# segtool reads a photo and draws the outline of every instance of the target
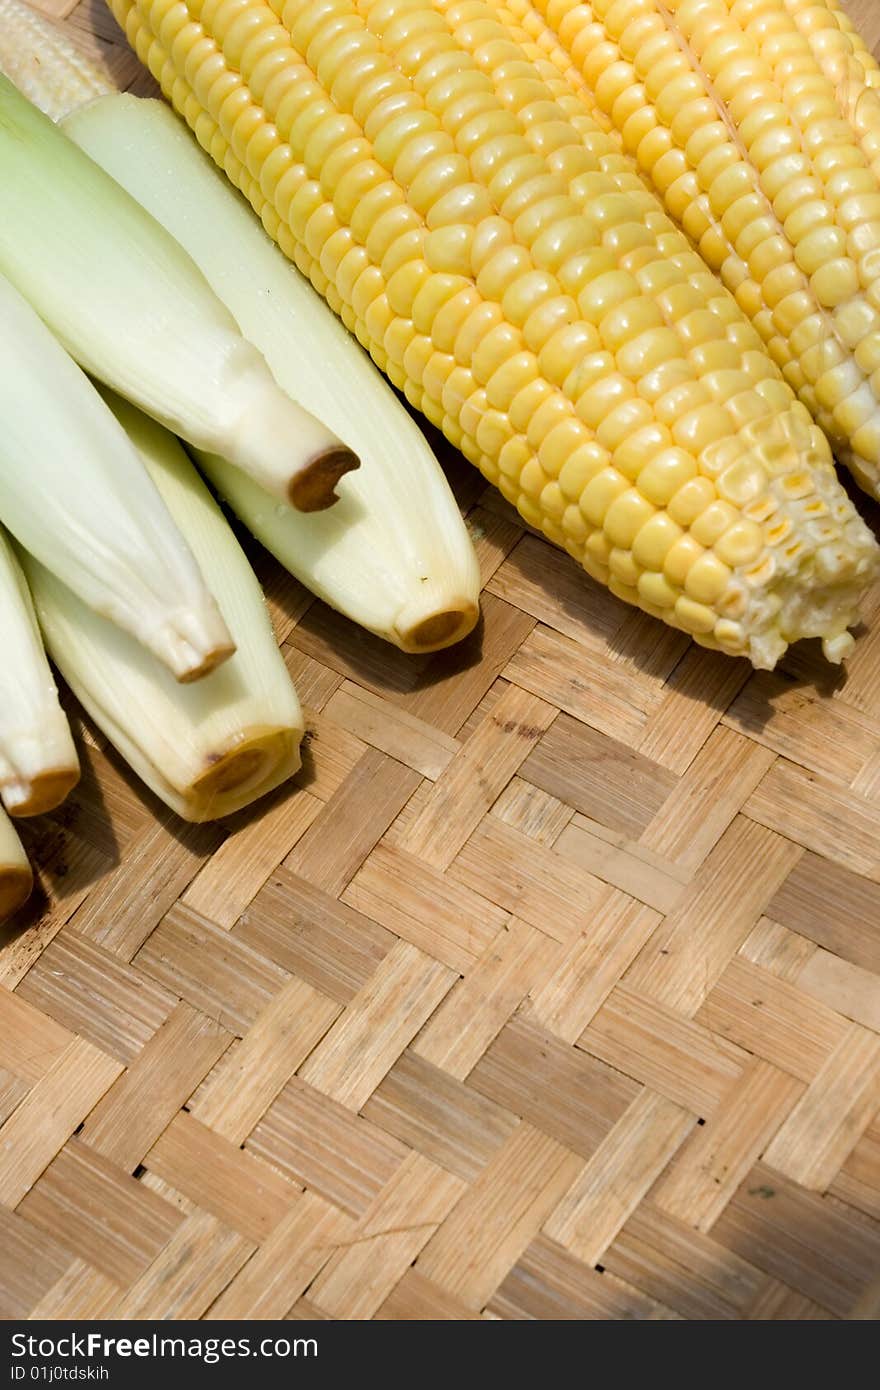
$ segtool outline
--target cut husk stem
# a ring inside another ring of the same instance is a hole
[[[7,537],[0,526],[0,636],[4,655],[0,668],[0,796],[9,815],[26,816],[48,812],[60,804],[79,779],[79,763],[66,716],[60,706],[57,689],[47,661],[26,581]]]
[[[303,723],[299,701],[276,642],[260,587],[246,558],[220,510],[176,439],[119,398],[108,397],[216,595],[237,645],[235,656],[195,686],[179,687],[154,660],[121,631],[92,612],[39,563],[23,557],[49,654],[90,716],[145,783],[180,816],[191,821],[211,820],[241,809],[296,774]]]
[[[293,268],[176,117],[159,101],[118,94],[99,98],[63,122],[72,139],[117,180],[187,249],[251,342],[261,350],[280,384],[291,394],[301,394],[342,439],[357,440],[363,468],[344,480],[339,504],[329,514],[305,518],[282,506],[224,458],[199,450],[198,463],[243,522],[289,571],[329,604],[406,651],[419,652],[447,646],[465,636],[477,621],[480,578],[473,549],[452,492],[423,434],[373,364],[303,276]]]
[[[33,875],[28,859],[14,826],[0,806],[0,924],[12,916],[29,899],[33,886]]]
[[[358,465],[357,456],[319,420],[281,389],[257,349],[243,339],[233,319],[184,250],[145,210],[17,90],[13,83],[0,74],[0,177],[4,190],[0,237],[0,269],[19,289],[81,366],[198,448],[220,452],[273,495],[306,512],[331,506],[339,478]]]
[[[19,293],[0,274],[0,519],[20,544],[56,574],[86,604],[128,632],[165,663],[178,681],[195,680],[228,658],[233,649],[231,637],[195,561],[129,439],[90,382]]]

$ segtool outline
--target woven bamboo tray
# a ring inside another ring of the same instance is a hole
[[[80,719],[84,782],[61,813],[25,828],[41,882],[33,906],[1,939],[0,1037],[0,1311],[11,1318],[798,1319],[876,1316],[880,1305],[880,594],[844,680],[804,647],[772,677],[700,650],[592,586],[567,558],[527,533],[459,459],[450,469],[477,542],[485,579],[483,628],[460,651],[410,660],[337,618],[276,567],[258,558],[280,640],[310,717],[306,766],[294,786],[224,826],[190,829],[161,809]],[[46,2],[88,48],[99,48],[120,86],[151,90],[100,0]],[[877,0],[853,0],[867,36],[880,41]]]

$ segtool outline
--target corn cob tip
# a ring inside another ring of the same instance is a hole
[[[335,488],[344,475],[360,468],[360,459],[352,450],[345,446],[331,448],[317,455],[292,479],[289,490],[289,501],[297,511],[310,512],[326,510],[339,500]]]
[[[803,639],[820,638],[826,658],[837,665],[849,655],[855,643],[848,630],[860,623],[860,600],[880,569],[880,546],[846,493],[840,488],[826,440],[798,406],[742,432],[751,446],[736,464],[747,472],[750,455],[761,462],[765,477],[763,494],[743,507],[745,518],[761,516],[762,545],[755,555],[734,570],[730,589],[718,605],[730,615],[717,622],[714,635],[727,650],[735,651],[738,631],[747,636],[744,651],[757,669],[773,669],[789,645]]]
[[[859,603],[867,585],[878,572],[878,565],[865,557],[862,562],[854,564],[842,557],[837,579],[833,581],[819,577],[823,566],[820,559],[813,578],[805,575],[782,586],[770,599],[782,603],[771,623],[755,632],[750,639],[747,654],[756,670],[773,670],[790,645],[800,640],[815,638],[821,639],[823,654],[832,664],[839,665],[848,658],[855,646],[855,641],[849,629],[860,623]]]

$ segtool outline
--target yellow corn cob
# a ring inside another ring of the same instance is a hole
[[[770,667],[797,636],[820,635],[831,660],[846,653],[858,595],[875,570],[877,548],[834,476],[827,444],[763,350],[756,332],[585,108],[564,109],[501,21],[482,0],[271,0],[111,0],[130,41],[204,146],[250,200],[268,231],[326,298],[393,381],[517,507],[525,520],[567,550],[614,593],[710,645]]]
[[[543,28],[556,39],[599,107],[621,132],[624,147],[747,313],[787,380],[829,436],[837,452],[866,490],[880,498],[880,107],[873,61],[841,13],[816,0],[500,0],[533,35]]]
[[[809,46],[824,75],[833,85],[844,116],[850,121],[866,159],[876,176],[880,179],[880,67],[843,11],[831,0],[821,4],[811,0],[785,0],[786,8]]]

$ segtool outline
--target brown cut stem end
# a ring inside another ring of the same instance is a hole
[[[4,922],[24,904],[30,896],[33,888],[33,874],[29,867],[18,865],[6,866],[0,865],[0,923]]]
[[[449,647],[467,636],[475,627],[479,614],[478,606],[466,602],[459,607],[452,607],[434,612],[408,626],[402,625],[396,626],[402,650],[414,654],[427,653]]]
[[[236,650],[236,645],[232,641],[216,645],[210,650],[202,654],[199,664],[180,669],[174,673],[179,684],[188,684],[193,683],[207,676],[235,654]]]
[[[290,504],[297,510],[305,513],[324,510],[332,506],[339,499],[334,489],[344,475],[360,467],[360,458],[351,450],[341,445],[324,451],[314,457],[291,481],[288,492]]]
[[[4,790],[4,805],[9,815],[18,818],[28,818],[48,813],[60,806],[80,780],[79,767],[50,770],[28,782]]]
[[[254,726],[242,732],[235,745],[206,759],[205,769],[192,783],[189,789],[190,818],[201,822],[223,814],[222,804],[246,789],[254,787],[265,781],[272,769],[288,757],[300,739],[300,733],[291,729],[268,726]]]

